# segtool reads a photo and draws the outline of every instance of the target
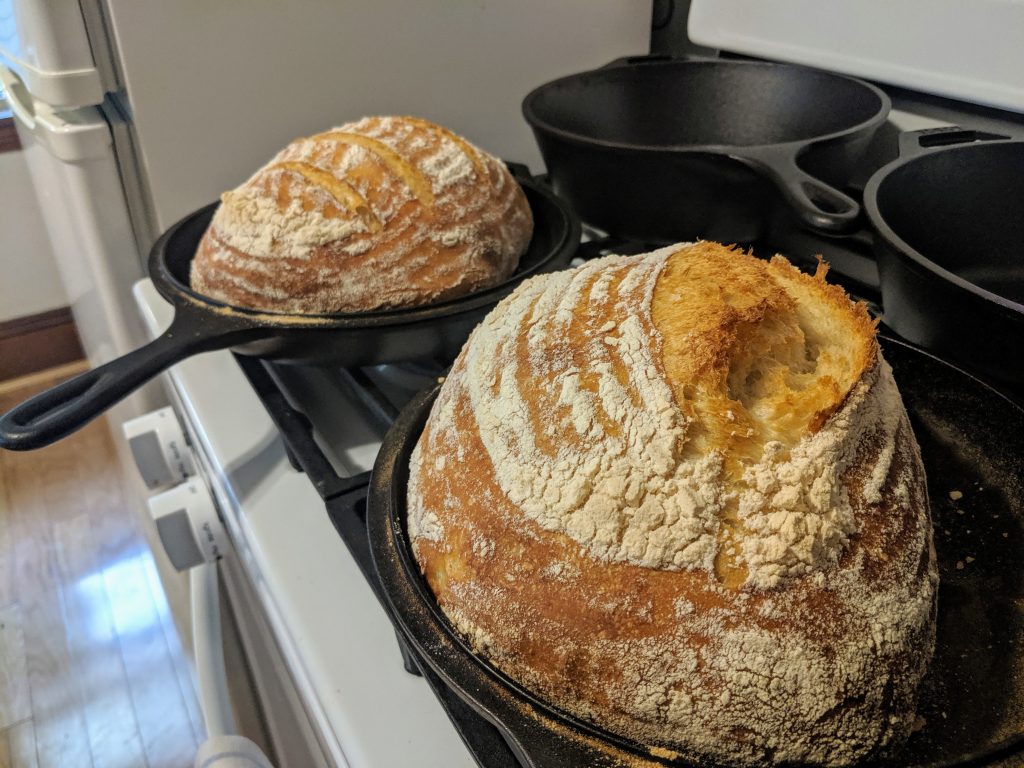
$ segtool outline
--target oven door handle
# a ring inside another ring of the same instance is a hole
[[[189,571],[190,581],[193,639],[198,696],[207,736],[197,752],[194,768],[273,768],[271,762],[255,743],[245,737],[235,734],[236,726],[230,700],[225,669],[222,638],[217,561],[200,563]]]
[[[236,726],[229,696],[224,662],[219,599],[217,561],[200,563],[189,570],[193,641],[199,702],[207,734],[211,737],[236,733]]]

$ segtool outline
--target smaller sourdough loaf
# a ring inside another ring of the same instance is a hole
[[[444,383],[409,464],[408,529],[416,559],[442,610],[478,653],[551,705],[646,747],[652,754],[741,766],[792,765],[846,766],[892,753],[905,741],[914,724],[918,686],[934,651],[937,573],[922,461],[904,407],[866,311],[818,274],[804,275],[779,256],[767,263],[714,243],[697,243],[634,257],[613,256],[525,282],[476,328]]]
[[[531,238],[533,221],[525,195],[502,162],[441,126],[413,117],[371,117],[293,142],[237,189],[227,192],[199,246],[190,273],[194,291],[234,306],[298,314],[360,312],[433,303],[496,285],[511,275]]]

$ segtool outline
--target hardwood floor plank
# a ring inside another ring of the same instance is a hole
[[[7,489],[8,484],[2,464],[0,464],[0,606],[6,606],[16,601],[16,594],[14,585],[15,565],[14,546],[10,530],[10,522],[11,516],[9,495]]]
[[[202,733],[201,717],[188,663],[183,653],[159,579],[154,584],[155,564],[142,532],[135,512],[122,499],[132,495],[123,472],[101,472],[102,466],[111,467],[116,460],[117,451],[107,432],[82,463],[82,470],[92,477],[100,477],[103,481],[90,484],[88,494],[106,494],[109,503],[90,503],[88,507],[96,512],[92,520],[97,556],[107,563],[118,562],[118,570],[129,567],[133,577],[131,604],[137,607],[146,606],[144,612],[147,617],[146,642],[141,645],[133,641],[126,645],[122,637],[122,650],[128,665],[128,654],[137,652],[156,653],[172,674],[163,678],[161,684],[175,684],[178,696],[173,696],[171,687],[164,691],[164,697],[175,704],[168,711],[170,733],[175,733],[180,725],[174,722],[179,713],[184,713],[188,744],[193,751]],[[151,703],[138,688],[134,680],[128,679],[139,720],[139,728],[145,743],[145,751],[152,764],[161,764],[160,746],[169,743],[155,730],[142,721]],[[173,749],[169,756],[172,762],[162,764],[173,765],[178,755]],[[105,460],[99,459],[104,453],[110,458]],[[124,584],[118,580],[118,590]]]
[[[42,583],[35,589],[26,589],[21,581],[19,591],[24,595],[22,604],[27,666],[39,762],[42,768],[91,768],[92,764],[88,736],[82,712],[84,704],[65,636],[62,597],[59,588]],[[23,550],[30,550],[23,560],[27,563],[42,561],[37,542],[23,543]],[[42,569],[29,564],[21,569],[22,574],[40,573]]]
[[[26,720],[0,732],[0,768],[38,768],[33,724],[31,720]]]
[[[127,481],[107,425],[100,419],[66,439],[38,452],[0,454],[0,606],[18,603],[25,652],[24,661],[32,718],[0,732],[0,768],[10,765],[20,768],[191,768],[202,727],[188,664],[170,618],[139,521],[141,499]],[[43,374],[22,386],[0,388],[0,411],[11,407],[59,380],[61,372],[53,376]],[[16,640],[0,637],[0,644],[16,644]]]
[[[151,765],[190,765],[201,733],[201,718],[189,668],[167,609],[167,603],[159,583],[153,584],[150,575],[156,568],[141,531],[136,510],[131,510],[124,499],[134,496],[123,473],[109,470],[116,464],[117,451],[107,430],[92,437],[90,449],[80,464],[80,471],[93,480],[87,484],[87,506],[94,514],[92,521],[97,556],[103,563],[118,563],[103,570],[108,584],[112,575],[119,597],[110,599],[131,604],[136,612],[135,621],[145,615],[145,631],[128,639],[121,635],[122,652],[129,678],[128,682],[146,755]],[[143,684],[132,675],[132,659],[138,657],[156,659],[159,663],[153,668],[160,670],[155,683],[148,680]],[[151,689],[162,691],[164,719],[148,717],[147,712],[161,712],[161,704],[152,700]],[[124,585],[120,575],[126,568],[133,574],[130,592],[121,591]],[[183,724],[176,721],[183,712],[185,720]],[[178,688],[176,697],[171,687],[172,682]],[[181,745],[174,743],[180,737]]]
[[[65,635],[63,598],[45,501],[49,486],[58,487],[67,483],[68,466],[62,450],[42,461],[37,455],[0,452],[0,461],[8,486],[10,506],[9,517],[16,561],[15,586],[21,611],[26,660],[39,765],[43,768],[92,768],[90,749],[82,711],[81,691],[72,665]]]
[[[65,619],[70,652],[82,690],[85,719],[95,768],[134,768],[146,765],[111,609],[104,585],[103,569],[106,564],[96,562],[92,515],[85,512],[68,521],[53,524],[59,564],[65,580]]]
[[[88,361],[83,359],[20,377],[0,381],[0,396],[10,400],[4,406],[5,411],[43,389],[53,385],[66,378],[81,373],[90,368]]]
[[[0,609],[0,729],[5,729],[31,716],[31,701],[29,693],[21,610],[17,604],[12,604]]]
[[[171,656],[190,722],[197,744],[206,739],[205,727],[200,709],[191,665],[183,650],[168,602],[163,591],[154,559],[150,557],[143,560],[149,587],[154,600]]]
[[[159,618],[148,588],[143,560],[149,552],[123,559],[104,570],[104,583],[112,605],[115,625],[120,641],[137,722],[148,762],[152,768],[185,768],[192,765],[197,745]]]

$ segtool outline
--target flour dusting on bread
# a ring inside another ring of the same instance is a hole
[[[193,262],[191,283],[198,292],[236,306],[296,313],[352,312],[429,303],[494,285],[511,275],[532,234],[532,216],[523,192],[500,161],[442,127],[417,118],[372,117],[292,142],[240,187],[225,194]]]
[[[889,368],[880,355],[870,317],[823,277],[802,275],[781,258],[766,263],[716,244],[698,242],[637,257],[610,257],[525,283],[477,328],[447,377],[410,462],[407,523],[417,561],[447,617],[493,664],[554,705],[649,747],[739,765],[806,763],[838,767],[885,754],[906,738],[914,722],[916,690],[933,651],[937,576],[921,459]]]
[[[764,443],[762,455],[750,458],[732,477],[725,469],[733,451],[729,442],[704,443],[698,453],[687,448],[692,432],[708,433],[706,413],[685,414],[677,405],[662,359],[662,340],[651,312],[652,297],[666,260],[680,249],[676,245],[641,258],[612,256],[590,262],[577,270],[529,281],[485,320],[465,351],[465,385],[476,424],[502,490],[523,513],[546,529],[567,534],[599,559],[626,562],[652,568],[713,570],[723,547],[723,510],[734,508],[729,525],[743,528],[743,542],[733,558],[745,569],[747,585],[763,587],[836,564],[857,524],[841,479],[868,439],[878,450],[880,467],[891,454],[900,411],[899,397],[893,386],[860,384],[850,393],[858,369],[835,387],[833,409],[843,400],[845,406],[814,431],[807,429],[787,446],[777,438]],[[731,422],[754,423],[742,401],[730,408]],[[540,379],[555,384],[550,391],[526,391],[524,384]],[[765,281],[789,266],[757,264]],[[437,423],[455,428],[442,399]],[[591,318],[605,314],[622,320],[596,325]],[[706,364],[728,367],[728,358]],[[725,253],[724,259],[749,258]],[[830,353],[818,350],[819,362]]]

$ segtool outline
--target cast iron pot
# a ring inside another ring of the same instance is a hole
[[[616,61],[599,69],[555,80],[532,91],[523,102],[523,114],[532,127],[556,192],[571,203],[582,220],[615,236],[650,241],[709,240],[750,243],[762,235],[781,194],[805,227],[834,234],[854,229],[860,205],[833,185],[844,184],[889,110],[891,100],[875,86],[853,78],[793,65],[762,62],[639,57]],[[829,183],[808,174],[800,165],[802,157],[827,172]]]
[[[0,416],[0,448],[25,450],[43,447],[75,431],[169,366],[200,352],[229,348],[238,353],[293,364],[373,365],[392,361],[454,358],[472,329],[496,304],[528,276],[567,267],[580,241],[580,225],[567,206],[548,190],[525,177],[522,169],[514,167],[534,217],[534,233],[512,277],[493,288],[428,306],[353,314],[305,315],[269,312],[229,306],[192,291],[188,283],[192,258],[218,204],[211,204],[175,223],[153,246],[148,263],[150,277],[158,291],[175,307],[174,318],[169,328],[154,341],[124,356],[53,387]]]
[[[937,650],[922,688],[918,710],[924,722],[898,757],[872,768],[945,768],[1018,763],[1024,739],[1024,688],[1013,668],[1024,638],[1024,585],[1019,566],[1024,554],[1024,494],[1020,493],[1024,462],[1024,410],[968,374],[902,342],[882,338],[882,348],[897,381],[920,447],[927,475],[940,577]],[[386,610],[419,659],[480,714],[499,729],[523,768],[564,768],[568,766],[683,766],[698,768],[694,763],[654,758],[648,750],[550,706],[475,653],[442,612],[416,562],[407,532],[407,495],[410,460],[440,387],[436,385],[410,402],[388,432],[373,468],[366,515],[370,546]],[[960,490],[961,500],[951,499],[950,490]]]
[[[955,128],[906,133],[900,136],[900,158],[878,170],[866,185],[863,204],[874,233],[874,246],[878,262],[885,323],[904,338],[961,362],[982,373],[1009,384],[1024,384],[1024,141]]]

